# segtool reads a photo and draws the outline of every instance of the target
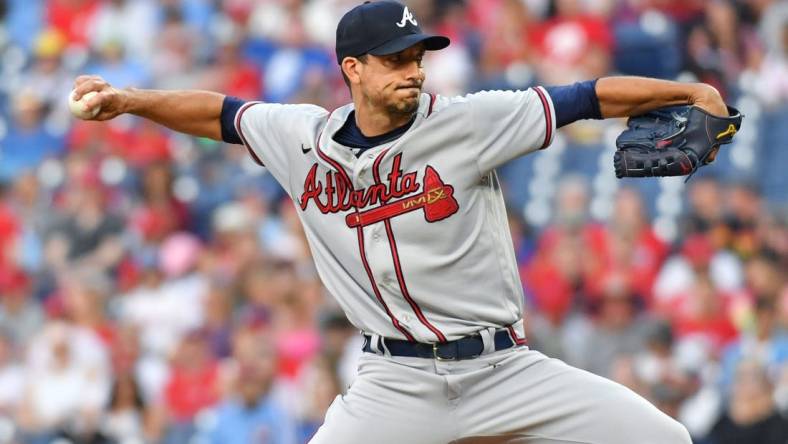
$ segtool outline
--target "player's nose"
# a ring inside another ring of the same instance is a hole
[[[406,77],[409,81],[417,82],[420,84],[423,80],[424,75],[423,71],[421,67],[417,61],[412,61],[407,64]]]

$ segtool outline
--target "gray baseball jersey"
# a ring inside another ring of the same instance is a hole
[[[332,136],[343,126],[353,106],[346,106],[331,112],[311,105],[246,104],[236,113],[235,126],[243,142],[257,161],[266,165],[296,203],[321,278],[356,326],[368,334],[433,343],[479,333],[486,353],[474,359],[454,361],[393,356],[375,345],[360,360],[358,375],[346,394],[335,398],[311,444],[360,444],[372,441],[383,444],[540,443],[579,442],[614,444],[691,443],[685,428],[623,386],[546,357],[524,346],[495,351],[492,340],[497,329],[506,327],[516,343],[522,341],[522,291],[495,168],[513,158],[549,146],[556,128],[552,101],[541,87],[517,92],[485,92],[450,99],[423,94],[414,124],[398,140],[371,148],[357,158],[351,150],[335,142]]]
[[[365,151],[360,157],[331,137],[343,126],[354,106],[348,105],[329,112],[317,106],[247,103],[236,113],[235,126],[249,153],[279,181],[296,204],[321,279],[356,327],[371,334],[428,343],[457,339],[489,327],[511,327],[513,336],[521,338],[523,295],[505,211],[505,205],[494,169],[513,158],[549,146],[555,132],[555,117],[550,97],[541,87],[521,91],[492,91],[451,98],[422,94],[415,122],[400,138]]]

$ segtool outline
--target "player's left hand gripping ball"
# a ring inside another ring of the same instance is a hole
[[[690,176],[700,167],[713,162],[721,145],[731,143],[733,137],[740,128],[743,116],[739,111],[732,107],[728,107],[729,117],[713,116],[697,106],[678,106],[661,108],[639,116],[631,117],[627,123],[628,128],[616,139],[617,151],[614,157],[614,164],[617,177]]]
[[[88,120],[92,119],[97,116],[101,109],[100,104],[91,108],[88,108],[88,102],[98,93],[95,91],[91,91],[83,95],[79,100],[75,100],[75,91],[72,90],[69,95],[68,102],[69,108],[72,114],[79,119]]]

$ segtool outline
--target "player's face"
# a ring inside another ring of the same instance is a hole
[[[364,98],[373,108],[384,109],[391,114],[413,114],[418,108],[420,94],[425,75],[422,66],[422,61],[425,51],[423,44],[418,44],[394,54],[381,56],[369,55],[367,60],[360,72],[360,87]]]

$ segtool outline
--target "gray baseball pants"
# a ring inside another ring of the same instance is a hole
[[[359,362],[359,373],[346,395],[337,397],[328,410],[324,422],[310,444],[466,444],[520,443],[535,444],[573,443],[618,444],[692,444],[687,429],[623,385],[570,366],[523,346],[460,361],[439,361],[431,359],[394,357],[365,352]]]

